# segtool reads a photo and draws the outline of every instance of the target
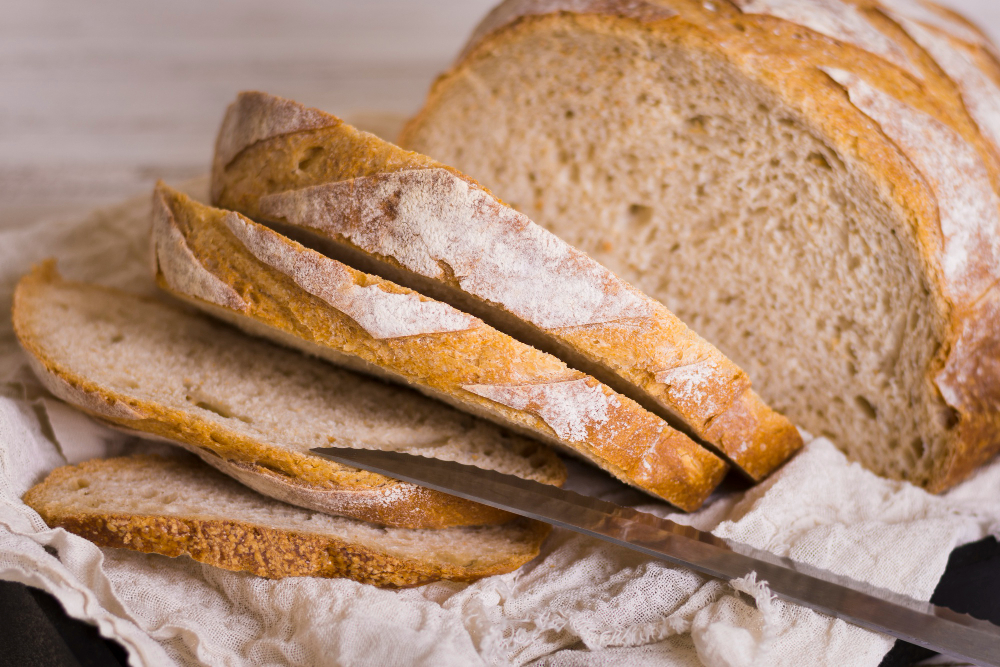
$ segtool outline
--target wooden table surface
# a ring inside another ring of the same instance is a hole
[[[434,76],[445,68],[494,0],[365,0],[173,0],[155,3],[132,0],[0,0],[0,205],[0,227],[28,225],[54,215],[71,214],[148,191],[157,177],[175,182],[207,171],[216,130],[225,106],[241,89],[262,89],[353,118],[368,111],[366,123],[385,124],[417,110]],[[946,0],[948,4],[972,17],[1000,43],[1000,0]]]

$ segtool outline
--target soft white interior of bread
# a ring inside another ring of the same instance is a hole
[[[497,40],[449,82],[427,116],[411,127],[406,146],[468,173],[517,208],[663,303],[749,373],[757,390],[774,407],[811,432],[829,436],[851,456],[883,474],[922,482],[945,451],[945,440],[954,418],[925,374],[943,336],[944,324],[932,301],[914,236],[857,165],[843,161],[798,114],[714,55],[657,42],[640,34],[625,36],[588,31],[567,21],[562,29],[524,28],[515,36]]]
[[[225,428],[272,445],[304,453],[314,447],[336,446],[403,451],[473,465],[544,482],[560,478],[557,461],[534,444],[515,438],[500,429],[423,397],[410,390],[391,386],[240,334],[230,328],[162,304],[96,288],[68,283],[47,286],[44,298],[36,299],[29,310],[30,328],[41,348],[62,368],[90,380],[117,394],[163,405],[220,424]]]
[[[202,464],[154,457],[133,457],[104,461],[48,487],[45,497],[35,499],[35,504],[45,504],[47,514],[54,516],[81,515],[121,515],[141,517],[165,516],[198,521],[238,521],[271,529],[329,537],[364,546],[393,556],[460,565],[506,558],[515,553],[528,553],[536,545],[530,540],[524,540],[524,527],[519,523],[490,527],[419,530],[381,527],[361,521],[314,512],[289,505],[258,494]]]

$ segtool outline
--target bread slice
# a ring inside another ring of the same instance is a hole
[[[921,0],[781,0],[590,2],[509,0],[487,17],[455,66],[435,83],[424,108],[404,131],[401,142],[479,178],[532,219],[580,248],[668,307],[749,372],[763,398],[807,430],[827,435],[851,456],[875,471],[941,492],[1000,450],[1000,199],[1000,167],[1000,68],[987,38],[961,17]]]
[[[213,192],[218,203],[260,220],[294,226],[306,242],[343,261],[453,305],[599,379],[721,453],[754,480],[761,480],[802,445],[801,437],[789,421],[766,406],[753,391],[746,374],[659,303],[630,286],[607,269],[510,208],[471,179],[424,156],[411,153],[347,125],[334,116],[262,93],[242,93],[229,109],[220,132],[213,172]]]
[[[345,371],[260,341],[176,307],[106,288],[62,281],[51,263],[38,267],[20,282],[15,293],[13,317],[16,333],[41,381],[57,396],[114,425],[166,439],[196,453],[212,465],[262,493],[304,507],[397,527],[424,528],[503,523],[513,514],[338,464],[309,454],[310,447],[335,446],[397,450],[479,466],[549,484],[562,484],[566,473],[561,461],[545,446],[508,433],[409,391]]]
[[[197,561],[232,571],[243,571],[267,578],[306,576],[348,578],[382,587],[415,586],[439,580],[469,581],[514,570],[535,557],[551,527],[525,518],[499,526],[421,530],[379,527],[361,521],[309,511],[258,494],[194,459],[138,455],[87,462],[58,468],[26,493],[23,501],[37,511],[50,527],[61,527],[101,546],[122,548],[174,557],[186,555]]]
[[[154,194],[153,233],[156,279],[160,286],[236,326],[337,363],[407,384],[426,394],[590,460],[621,479],[688,511],[698,508],[726,473],[727,464],[630,400],[553,357],[498,332],[472,316],[324,256],[238,214],[206,206],[160,184]]]

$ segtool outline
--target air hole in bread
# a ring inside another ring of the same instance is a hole
[[[627,220],[631,231],[636,233],[640,230],[648,226],[653,219],[654,210],[651,206],[633,203],[628,207]]]
[[[113,344],[114,344],[122,342],[124,339],[124,335],[119,333],[111,337],[112,338],[108,341]]]
[[[818,167],[828,170],[833,170],[828,160],[822,153],[816,152],[811,152],[808,156],[806,161]]]
[[[689,132],[700,133],[705,132],[706,118],[700,115],[687,119],[686,124]]]
[[[235,414],[231,408],[217,401],[191,394],[185,395],[185,400],[199,408],[215,414],[225,419],[235,419],[243,422],[249,424],[253,423],[251,419],[247,417]]]
[[[314,165],[324,152],[322,147],[318,146],[314,146],[307,149],[298,163],[297,167],[299,171],[307,171]]]
[[[959,416],[957,411],[947,406],[945,406],[941,411],[942,418],[941,419],[945,429],[950,430],[957,426],[959,420]]]
[[[869,400],[862,396],[859,395],[855,397],[855,401],[858,406],[867,417],[873,420],[877,418],[877,414],[876,409]]]

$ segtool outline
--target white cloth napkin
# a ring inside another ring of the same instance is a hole
[[[8,314],[0,320],[0,577],[44,589],[59,599],[70,616],[96,624],[102,634],[125,645],[133,665],[253,664],[296,665],[661,665],[758,666],[790,665],[875,666],[892,644],[891,639],[772,598],[764,581],[719,582],[568,531],[555,530],[539,558],[516,572],[469,584],[439,583],[402,591],[381,590],[347,580],[296,578],[275,581],[204,566],[192,560],[100,548],[61,529],[50,530],[19,497],[59,464],[161,446],[110,431],[46,394],[31,375],[13,337]],[[933,497],[914,487],[882,479],[847,461],[827,440],[813,438],[802,453],[769,480],[750,491],[719,494],[699,513],[674,518],[726,537],[922,599],[929,599],[954,547],[997,532],[1000,522],[1000,463],[995,463],[944,497]],[[148,200],[144,197],[78,220],[0,232],[0,306],[8,313],[14,284],[33,262],[55,255],[65,276],[154,294],[146,269]],[[644,500],[640,508],[666,516],[668,506]],[[204,180],[186,188],[204,197]]]

